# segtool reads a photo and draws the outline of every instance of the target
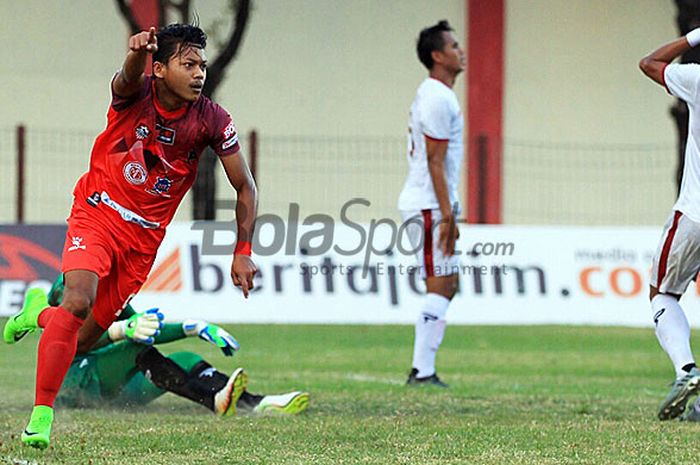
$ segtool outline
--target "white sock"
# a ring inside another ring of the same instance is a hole
[[[683,310],[676,299],[667,295],[659,294],[653,298],[651,303],[654,314],[654,321],[656,325],[656,335],[660,344],[670,358],[674,366],[677,377],[685,375],[685,371],[681,370],[683,366],[694,362],[690,346],[690,327]]]
[[[418,371],[417,377],[422,378],[435,374],[435,361],[436,353],[443,339],[446,323],[445,317],[450,300],[443,296],[434,293],[430,293],[426,295],[422,311],[419,315],[415,328],[415,337],[414,344],[413,365]]]

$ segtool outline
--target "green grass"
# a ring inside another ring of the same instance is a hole
[[[307,413],[295,418],[241,416],[226,420],[218,419],[202,407],[168,394],[140,411],[102,410],[57,410],[52,446],[43,452],[25,448],[18,440],[32,406],[37,337],[33,335],[17,345],[0,347],[0,463],[150,464],[375,464],[539,464],[694,463],[698,460],[697,441],[700,425],[656,421],[656,410],[674,374],[651,329],[564,327],[449,327],[438,360],[440,376],[452,386],[447,390],[403,387],[410,362],[413,328],[406,326],[302,326],[244,325],[229,328],[244,347],[233,359],[226,359],[211,346],[195,338],[161,347],[166,352],[185,349],[198,351],[222,371],[230,372],[240,364],[250,373],[250,391],[275,393],[295,389],[309,390],[313,399]]]

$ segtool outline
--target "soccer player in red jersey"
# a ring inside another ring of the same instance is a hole
[[[258,203],[256,186],[240,150],[237,133],[229,113],[201,94],[206,77],[206,34],[197,26],[173,24],[156,33],[155,28],[130,36],[125,62],[111,82],[112,97],[106,129],[97,137],[92,150],[89,169],[76,183],[61,266],[65,277],[65,294],[60,306],[46,308],[37,315],[19,314],[11,320],[10,329],[17,338],[37,326],[44,329],[38,348],[35,404],[30,421],[22,436],[23,443],[43,449],[49,445],[55,397],[76,353],[79,331],[81,344],[90,347],[110,325],[147,278],[166,229],[183,197],[194,181],[199,157],[205,147],[212,147],[219,157],[230,182],[237,192],[237,241],[231,268],[231,277],[247,299],[257,269],[249,253]],[[153,57],[153,76],[145,76],[148,54]]]

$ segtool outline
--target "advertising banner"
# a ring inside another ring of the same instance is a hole
[[[314,223],[306,225],[281,221],[259,223],[253,255],[260,272],[248,300],[230,281],[231,254],[235,240],[232,223],[179,223],[170,227],[147,282],[131,303],[139,310],[159,306],[170,320],[196,316],[215,322],[294,323],[413,323],[421,307],[424,286],[416,259],[401,227],[389,223],[351,224]],[[460,290],[449,309],[447,320],[453,324],[574,324],[652,326],[652,314],[648,300],[648,286],[651,261],[662,228],[606,227],[475,226],[461,225],[457,248],[460,259]],[[65,236],[65,226],[0,226],[0,315],[10,315],[20,307],[26,287],[39,284],[47,289],[60,269],[60,252]],[[693,282],[681,301],[692,325],[700,325],[700,290]]]

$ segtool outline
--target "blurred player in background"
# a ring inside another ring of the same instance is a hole
[[[673,60],[700,43],[700,29],[695,29],[686,35],[662,46],[641,60],[639,65],[644,74],[660,85],[664,86],[669,93],[685,101],[690,109],[688,137],[685,154],[685,164],[679,196],[667,221],[653,261],[650,288],[650,296],[657,336],[660,344],[672,361],[676,374],[676,379],[670,392],[661,404],[658,414],[660,420],[673,419],[682,414],[690,397],[700,390],[700,374],[691,351],[690,340],[690,327],[679,300],[691,281],[695,279],[700,269],[700,115],[700,64],[671,64]],[[700,411],[697,405],[683,418],[692,421],[700,421]]]
[[[429,384],[447,387],[436,374],[435,357],[444,335],[447,309],[458,288],[459,259],[454,253],[458,231],[455,217],[460,213],[458,188],[463,152],[463,119],[458,100],[452,88],[458,75],[464,70],[465,57],[448,22],[444,20],[421,31],[417,43],[418,58],[429,71],[429,76],[420,85],[410,110],[408,159],[409,171],[398,204],[411,243],[416,253],[421,274],[426,283],[427,293],[416,323],[412,369],[406,383],[410,385]]]
[[[22,443],[43,449],[49,445],[54,401],[76,352],[79,330],[83,341],[89,348],[99,338],[145,281],[169,223],[183,197],[195,179],[199,156],[206,147],[211,147],[219,156],[229,181],[238,193],[236,216],[238,231],[231,272],[234,284],[240,286],[247,297],[257,270],[250,256],[250,246],[257,206],[257,190],[241,152],[235,126],[225,110],[201,94],[206,77],[206,34],[197,26],[173,24],[156,33],[155,28],[130,36],[129,49],[122,67],[111,81],[112,99],[107,116],[107,128],[95,139],[88,172],[76,183],[62,260],[62,271],[65,275],[65,294],[61,305],[47,308],[32,322],[20,317],[11,319],[10,332],[19,335],[37,325],[45,328],[38,347],[35,406],[28,425],[22,434]],[[144,75],[149,53],[153,59],[153,76]]]
[[[73,361],[56,400],[58,404],[73,407],[97,407],[106,405],[125,406],[145,405],[168,391],[201,404],[219,416],[233,416],[238,411],[257,413],[299,414],[308,407],[309,393],[297,391],[279,395],[256,395],[247,391],[247,375],[242,368],[236,369],[230,377],[219,371],[197,354],[190,352],[177,352],[164,357],[153,345],[162,344],[196,336],[220,348],[225,356],[232,356],[240,347],[234,337],[222,328],[202,320],[187,320],[181,323],[163,323],[163,315],[155,308],[139,314],[129,304],[108,329],[89,352],[78,354]],[[39,288],[30,288],[26,294],[22,312],[29,315],[36,314],[49,305],[60,305],[64,291],[64,280],[61,274],[54,283],[48,296]],[[12,344],[15,340],[7,337],[5,342]]]

